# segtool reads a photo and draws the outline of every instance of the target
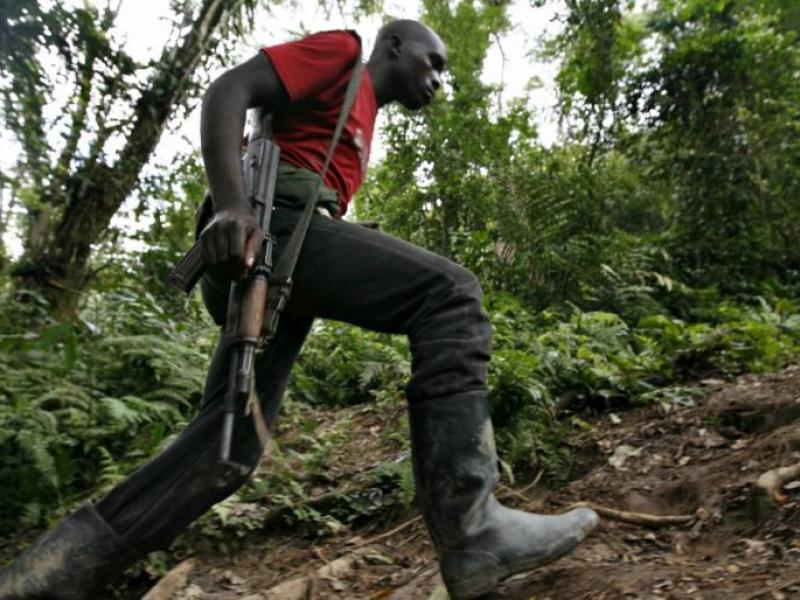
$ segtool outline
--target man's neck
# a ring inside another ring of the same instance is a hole
[[[394,100],[390,92],[392,86],[390,82],[389,73],[385,62],[372,58],[367,62],[366,67],[370,77],[377,103],[379,108],[384,106]]]

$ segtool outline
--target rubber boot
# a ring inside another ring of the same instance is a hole
[[[85,505],[43,536],[0,573],[0,600],[84,600],[100,598],[102,588],[140,558],[97,513],[92,503]]]
[[[532,514],[502,506],[492,492],[499,479],[493,434],[485,391],[409,403],[412,452],[417,492],[423,514],[438,554],[442,577],[452,600],[468,600],[489,592],[502,580],[516,573],[531,570],[556,560],[573,550],[598,524],[599,518],[593,510],[582,508],[554,516]]]

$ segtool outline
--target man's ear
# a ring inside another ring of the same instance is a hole
[[[403,49],[403,41],[401,37],[397,34],[393,34],[389,41],[388,48],[389,56],[394,59],[399,58],[402,53]]]

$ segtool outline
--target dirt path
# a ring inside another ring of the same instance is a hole
[[[554,491],[537,486],[520,493],[526,483],[518,482],[515,490],[500,489],[509,505],[552,513],[580,500],[618,509],[662,515],[694,515],[690,524],[649,529],[604,519],[599,531],[572,555],[548,567],[514,578],[486,598],[519,600],[675,598],[710,599],[765,599],[800,598],[800,481],[788,482],[778,503],[754,492],[756,479],[770,469],[800,463],[800,364],[772,376],[745,376],[732,383],[706,381],[709,394],[697,407],[665,415],[652,407],[621,413],[614,424],[607,414],[594,422],[595,430],[576,443],[577,471],[585,475]],[[307,540],[289,532],[251,543],[233,557],[198,556],[177,575],[174,588],[161,598],[192,599],[303,600],[315,598],[421,600],[429,597],[438,584],[434,553],[416,513],[410,512],[382,530],[348,530],[324,539]]]

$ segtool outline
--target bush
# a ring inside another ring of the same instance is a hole
[[[0,509],[0,528],[7,529],[20,525],[34,526],[69,507],[78,498],[117,481],[136,464],[153,453],[175,429],[194,412],[202,391],[211,338],[208,326],[183,327],[166,318],[148,295],[127,291],[90,298],[91,306],[76,323],[53,323],[37,316],[37,299],[6,295],[0,301],[7,320],[3,330],[12,332],[0,337],[0,493],[4,500]],[[34,323],[30,330],[13,333],[20,322]],[[27,315],[28,321],[20,320],[18,315]]]
[[[290,389],[291,396],[314,405],[334,407],[357,404],[380,397],[401,398],[403,389],[410,373],[410,358],[405,338],[373,333],[343,323],[317,321],[294,369]]]

